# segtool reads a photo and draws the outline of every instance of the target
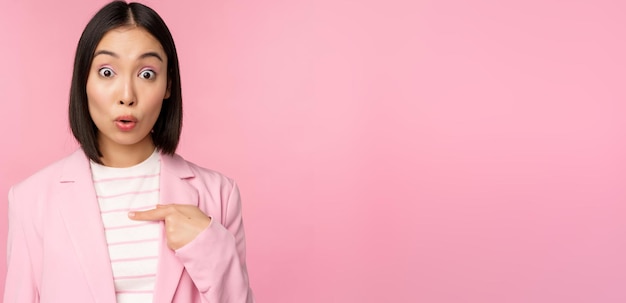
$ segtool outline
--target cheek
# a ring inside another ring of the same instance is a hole
[[[87,101],[88,109],[93,118],[94,114],[98,113],[101,109],[101,102],[98,102],[98,98],[96,93],[95,95],[92,91],[87,90]]]
[[[92,82],[88,81],[86,87],[87,103],[89,112],[92,119],[95,123],[103,117],[103,113],[105,112],[106,101],[106,96],[103,91],[101,87]]]
[[[155,102],[151,104],[149,109],[150,115],[154,120],[155,121],[156,121],[160,113],[162,106],[162,99],[160,100],[155,100]]]
[[[153,88],[147,91],[149,92],[145,99],[146,110],[150,112],[152,116],[153,115],[158,116],[164,101],[165,89],[164,87],[159,86],[158,89]]]
[[[100,98],[101,94],[96,84],[88,79],[86,87],[86,92],[87,96],[88,104],[90,108],[97,103]]]

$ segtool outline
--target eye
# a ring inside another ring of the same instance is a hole
[[[154,71],[150,70],[145,70],[141,71],[139,76],[144,79],[149,80],[154,79],[156,77],[156,73]]]
[[[107,67],[102,67],[104,68],[100,68],[98,72],[102,77],[109,78],[113,76],[114,74],[113,70],[112,69]]]

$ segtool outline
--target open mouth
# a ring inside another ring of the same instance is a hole
[[[115,121],[116,126],[122,131],[129,131],[135,128],[136,124],[137,124],[137,120],[134,116],[128,115],[126,116],[119,116]]]
[[[121,115],[117,117],[116,117],[115,121],[123,123],[130,123],[137,122],[137,120],[134,116],[130,115]]]

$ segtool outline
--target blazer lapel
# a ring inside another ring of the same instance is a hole
[[[196,189],[188,183],[188,179],[195,177],[187,162],[177,155],[173,156],[161,155],[160,194],[160,204],[183,204],[198,205],[198,193]],[[163,234],[158,265],[154,297],[154,303],[167,303],[171,302],[179,283],[184,266],[175,255],[175,252],[168,247],[165,238],[165,234]],[[161,229],[165,232],[164,228]]]
[[[83,151],[79,149],[68,158],[63,170],[59,184],[61,189],[57,198],[58,208],[64,221],[78,259],[84,271],[86,278],[94,297],[94,302],[115,302],[116,300],[111,268],[107,245],[96,195],[92,180],[88,157],[84,155]]]

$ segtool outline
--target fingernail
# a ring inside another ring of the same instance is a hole
[[[135,212],[130,212],[129,211],[128,216],[132,218],[133,217],[135,216]]]

